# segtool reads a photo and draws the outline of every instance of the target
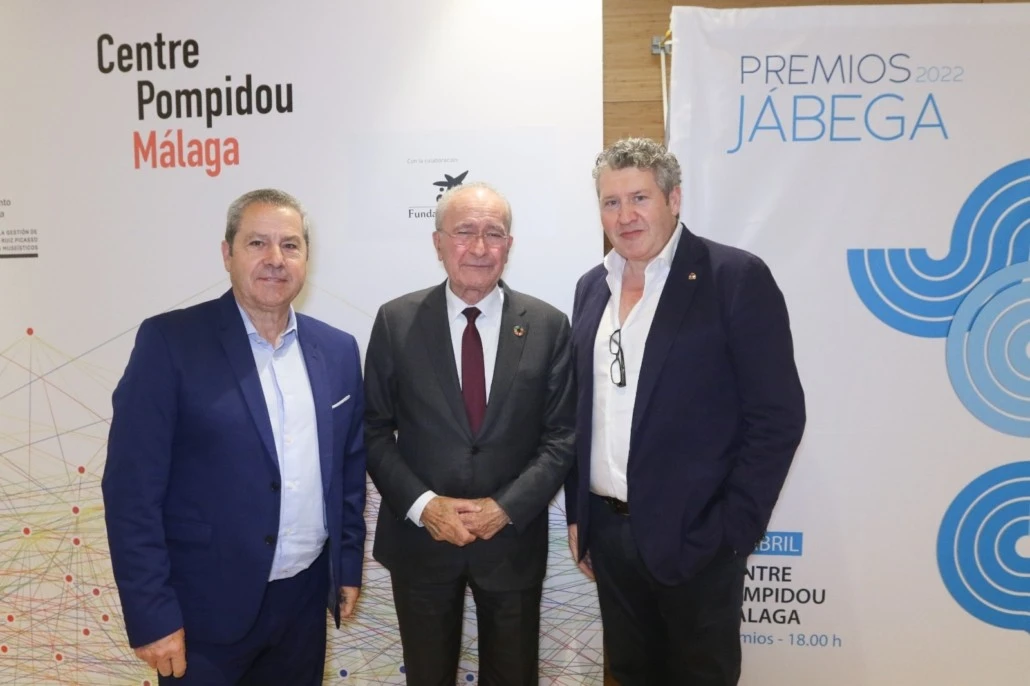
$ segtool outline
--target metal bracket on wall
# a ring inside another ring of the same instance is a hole
[[[671,55],[672,47],[671,41],[666,40],[666,38],[661,36],[653,36],[651,40],[651,55],[659,55],[663,53]]]

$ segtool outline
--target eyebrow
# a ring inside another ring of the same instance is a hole
[[[466,220],[455,225],[455,229],[470,229],[475,228],[478,224],[482,223],[485,230],[499,229],[504,230],[504,224],[500,222],[484,221],[485,222],[477,222],[473,220]]]
[[[242,234],[241,238],[247,241],[254,239],[271,240],[271,236],[267,233],[257,231],[247,234]],[[291,234],[281,238],[280,241],[283,242],[289,241],[296,242],[300,242],[302,237],[298,234]]]
[[[624,194],[620,194],[616,193],[601,196],[601,200],[604,201],[615,199],[617,199],[623,195],[633,196],[634,195],[648,195],[650,191],[646,189],[637,189],[628,192]]]

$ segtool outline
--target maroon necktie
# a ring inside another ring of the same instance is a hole
[[[462,311],[467,320],[467,324],[462,336],[462,394],[472,434],[478,433],[484,417],[487,405],[483,348],[481,338],[474,321],[481,313],[478,308],[470,307]]]

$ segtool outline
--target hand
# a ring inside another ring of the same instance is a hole
[[[175,632],[165,637],[146,645],[134,649],[135,655],[164,677],[174,676],[178,678],[185,674],[186,669],[185,630],[181,628]]]
[[[353,616],[357,600],[360,594],[360,587],[341,586],[339,590],[339,595],[341,606],[340,612],[342,618],[348,618]]]
[[[573,561],[577,564],[580,570],[589,578],[593,580],[595,577],[590,559],[589,552],[581,559],[579,559],[578,534],[578,524],[572,524],[568,526],[568,539]]]
[[[423,511],[420,520],[434,540],[448,542],[460,547],[464,546],[474,541],[476,537],[466,528],[460,517],[461,513],[479,512],[480,507],[475,501],[438,496],[429,501]]]
[[[468,531],[480,539],[487,540],[491,538],[511,522],[506,512],[491,498],[482,498],[473,501],[479,508],[474,511],[465,511],[460,514],[461,521]]]

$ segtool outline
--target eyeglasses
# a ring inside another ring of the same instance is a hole
[[[447,235],[458,245],[464,247],[475,243],[476,240],[482,238],[486,247],[496,249],[504,246],[507,242],[509,238],[509,234],[501,231],[488,231],[484,233],[479,233],[468,230],[460,230],[453,232],[440,230]]]
[[[621,345],[621,328],[614,331],[611,336],[609,342],[610,353],[616,357],[610,367],[610,375],[613,382],[616,386],[621,388],[626,386],[625,364],[623,351]]]

